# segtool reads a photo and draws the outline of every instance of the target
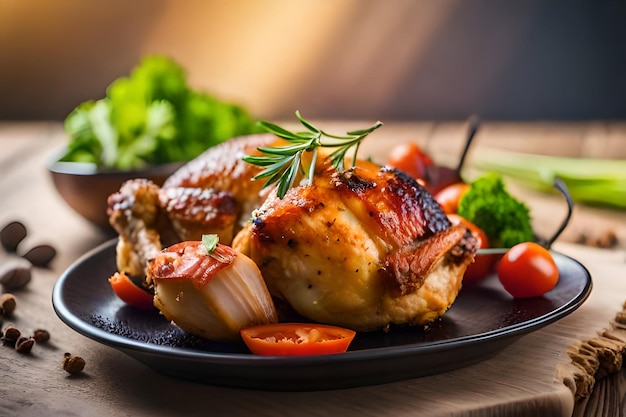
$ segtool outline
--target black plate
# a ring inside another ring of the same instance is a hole
[[[346,353],[341,354],[303,357],[263,357],[250,354],[242,343],[222,343],[210,342],[187,334],[168,322],[156,312],[142,312],[126,305],[115,296],[106,280],[115,270],[115,240],[111,240],[88,253],[69,268],[56,283],[52,300],[56,313],[69,327],[94,340],[122,351],[160,373],[209,384],[269,390],[318,390],[370,385],[435,374],[469,365],[489,358],[525,334],[539,329],[571,313],[579,307],[589,295],[592,285],[590,274],[580,263],[562,254],[553,253],[560,271],[559,284],[542,298],[515,300],[503,290],[494,275],[478,285],[462,289],[455,303],[442,319],[426,330],[415,328],[394,328],[387,332],[359,333]]]

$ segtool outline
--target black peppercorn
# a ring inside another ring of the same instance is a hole
[[[21,334],[20,330],[10,325],[4,328],[3,331],[2,341],[4,345],[13,346],[15,346],[16,342],[20,338]]]
[[[34,338],[30,337],[20,337],[16,342],[15,346],[15,350],[19,353],[25,354],[30,353],[31,350],[35,342]]]
[[[50,333],[46,330],[42,329],[38,329],[34,331],[33,337],[36,343],[38,344],[42,344],[48,342],[50,338]]]

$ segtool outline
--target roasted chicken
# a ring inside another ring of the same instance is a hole
[[[242,231],[247,237],[238,236],[237,241],[246,243],[242,248],[259,266],[272,295],[285,301],[299,313],[310,320],[362,330],[385,328],[393,324],[425,325],[440,317],[454,302],[460,288],[465,269],[473,260],[477,245],[476,240],[463,225],[452,225],[432,196],[416,181],[400,171],[386,168],[374,170],[357,166],[341,173],[329,164],[321,164],[312,184],[291,188],[282,200],[272,194],[254,214],[250,227]]]
[[[203,234],[217,233],[221,241],[250,257],[258,266],[271,295],[310,320],[362,330],[385,329],[392,325],[426,325],[441,316],[453,303],[461,286],[464,270],[473,260],[477,247],[476,240],[463,225],[452,225],[432,196],[417,181],[400,171],[364,162],[343,172],[337,170],[324,158],[318,158],[313,182],[304,180],[292,187],[281,200],[272,189],[262,189],[263,181],[251,181],[261,168],[242,161],[243,154],[253,154],[258,146],[272,146],[276,139],[273,135],[259,135],[235,139],[210,149],[177,172],[160,188],[144,180],[129,181],[109,199],[110,222],[119,234],[117,261],[119,270],[134,275],[146,275],[146,265],[158,256],[163,246],[182,241],[199,240]],[[172,308],[165,306],[170,318],[177,315]]]

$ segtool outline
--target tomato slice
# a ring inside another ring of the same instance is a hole
[[[145,310],[150,310],[155,308],[153,304],[153,295],[136,285],[126,274],[117,272],[109,278],[109,282],[114,292],[121,300],[134,307]]]
[[[352,330],[334,326],[303,323],[277,323],[247,327],[240,331],[243,340],[252,353],[265,356],[296,356],[329,354],[345,352],[357,333]]]

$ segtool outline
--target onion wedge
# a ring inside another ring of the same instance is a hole
[[[224,341],[238,340],[240,329],[250,326],[277,322],[277,314],[271,297],[257,266],[250,258],[230,247],[219,244],[209,250],[201,241],[190,241],[177,244],[163,250],[148,265],[148,280],[153,282],[155,291],[154,304],[166,318],[187,332],[209,340]]]

